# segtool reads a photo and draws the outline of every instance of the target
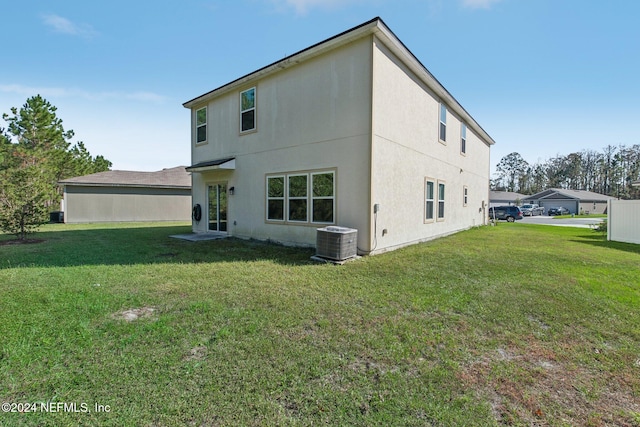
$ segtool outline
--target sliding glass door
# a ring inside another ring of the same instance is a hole
[[[227,232],[227,192],[226,183],[221,183],[219,184],[214,184],[208,185],[208,230],[212,231]]]

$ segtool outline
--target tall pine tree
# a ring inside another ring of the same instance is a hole
[[[66,131],[56,113],[57,109],[41,96],[37,95],[28,99],[21,109],[11,108],[11,115],[3,114],[3,118],[8,124],[7,129],[0,129],[0,179],[3,185],[0,191],[0,227],[5,231],[15,234],[24,239],[27,233],[36,229],[38,225],[48,220],[48,212],[57,209],[62,193],[56,182],[66,178],[109,170],[111,163],[102,156],[92,157],[82,141],[72,146],[70,141],[74,134],[72,130]]]

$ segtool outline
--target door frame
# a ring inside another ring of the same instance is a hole
[[[206,210],[206,232],[215,233],[221,233],[228,234],[229,203],[228,192],[228,181],[212,181],[205,184]],[[210,219],[210,187],[214,186],[218,187],[216,193],[218,198],[217,205],[218,210],[216,215],[217,219],[217,230],[210,229],[211,220]],[[220,218],[220,187],[224,187],[226,207],[226,218],[221,221]],[[222,222],[225,224],[224,230],[220,230]]]

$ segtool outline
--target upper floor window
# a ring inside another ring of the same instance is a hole
[[[447,110],[445,105],[441,103],[440,105],[439,124],[439,139],[444,142],[446,142],[446,128],[447,114]]]
[[[196,143],[201,143],[206,142],[207,138],[207,107],[204,107],[196,110]]]
[[[240,100],[241,132],[245,132],[255,130],[256,126],[256,104],[255,106],[256,88],[254,87],[240,93]]]
[[[467,128],[465,124],[463,122],[461,125],[461,144],[460,149],[462,154],[466,154],[466,134]]]

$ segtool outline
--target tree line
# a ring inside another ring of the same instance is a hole
[[[609,145],[600,151],[590,150],[584,150],[566,155],[559,155],[542,162],[531,164],[524,160],[520,154],[516,152],[511,153],[501,159],[496,168],[497,177],[490,182],[492,190],[510,191],[525,194],[534,194],[550,188],[585,190],[623,199],[640,199],[640,188],[631,184],[640,179],[640,143],[630,146],[621,145],[617,146]]]
[[[25,240],[27,234],[49,219],[49,212],[59,210],[63,190],[57,185],[58,181],[68,178],[110,170],[112,163],[100,155],[92,157],[82,140],[72,145],[73,131],[63,129],[62,120],[56,116],[57,108],[38,94],[28,99],[20,109],[13,107],[10,114],[5,113],[1,116],[7,124],[6,128],[0,128],[0,229]]]

